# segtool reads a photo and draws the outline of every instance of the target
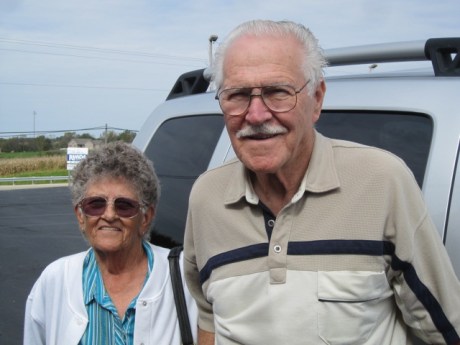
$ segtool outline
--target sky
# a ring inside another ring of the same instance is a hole
[[[434,37],[460,37],[460,0],[272,0],[71,0],[0,0],[0,139],[19,135],[57,137],[67,132],[88,133],[98,136],[107,127],[116,131],[124,129],[138,131],[153,109],[164,101],[179,75],[188,71],[209,67],[209,36],[218,35],[213,50],[237,24],[254,19],[290,20],[301,23],[310,28],[325,49],[368,44],[422,40]]]

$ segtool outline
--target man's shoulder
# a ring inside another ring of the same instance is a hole
[[[391,152],[374,146],[370,146],[351,141],[330,138],[326,138],[329,142],[335,155],[343,155],[352,158],[357,158],[375,160],[389,162],[393,162],[398,165],[405,165],[402,159]]]
[[[218,200],[222,201],[229,189],[229,188],[233,191],[242,189],[245,183],[245,169],[242,163],[237,158],[232,160],[218,167],[209,170],[200,175],[194,183],[190,193],[190,197],[189,199],[190,203],[197,202],[197,203],[208,202],[211,200],[217,201]]]
[[[243,164],[236,158],[227,162],[222,165],[212,169],[209,169],[199,176],[194,185],[198,185],[202,184],[207,185],[213,181],[221,183],[229,178],[234,178],[238,176],[242,176],[242,171],[244,168]]]
[[[403,159],[389,151],[377,147],[365,145],[350,141],[327,138],[333,152],[335,161],[339,170],[343,169],[355,171],[359,171],[359,175],[365,174],[392,176],[397,179],[402,178],[413,180],[413,174]]]

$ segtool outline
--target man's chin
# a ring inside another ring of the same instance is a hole
[[[249,160],[245,161],[243,161],[243,163],[248,169],[257,174],[273,174],[280,170],[281,166],[282,165],[278,163],[273,159],[274,158],[269,156],[267,157],[261,157],[253,158]]]

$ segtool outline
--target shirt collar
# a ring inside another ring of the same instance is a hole
[[[315,141],[312,153],[308,168],[302,180],[297,193],[292,197],[292,202],[296,202],[303,196],[305,192],[318,193],[326,192],[340,187],[340,183],[335,165],[332,145],[330,140],[319,133],[315,131]],[[247,170],[241,162],[235,166],[234,178],[228,183],[225,194],[225,204],[232,204],[237,202],[244,197],[248,203],[258,205],[259,199],[254,190],[249,175],[248,168]]]
[[[93,247],[91,248],[86,255],[83,265],[83,274],[82,281],[83,279],[84,302],[87,305],[96,299],[102,306],[107,296],[96,260]],[[144,250],[147,256],[148,265],[148,269],[144,283],[147,281],[153,268],[154,262],[153,252],[148,242],[144,240],[142,243]]]

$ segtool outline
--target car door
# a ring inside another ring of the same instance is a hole
[[[455,175],[453,182],[447,225],[445,240],[445,245],[452,262],[458,278],[460,277],[460,250],[459,252],[460,244],[460,171],[459,167],[460,147],[460,142],[459,144],[459,148],[457,152],[457,158],[455,166]]]

